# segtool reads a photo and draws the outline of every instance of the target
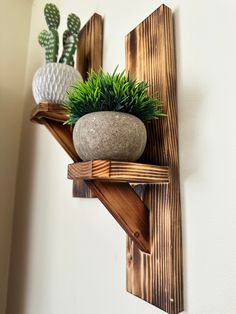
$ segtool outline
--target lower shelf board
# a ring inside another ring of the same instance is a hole
[[[103,160],[93,160],[91,161],[81,162],[70,164],[68,167],[68,178],[76,180],[80,179],[87,180],[98,180],[112,182],[144,183],[149,184],[169,184],[169,171],[168,167],[137,163],[130,162],[126,162]]]

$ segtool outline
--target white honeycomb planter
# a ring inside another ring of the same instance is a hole
[[[47,101],[51,103],[59,104],[63,104],[68,88],[73,85],[76,81],[81,80],[82,82],[82,77],[80,73],[75,69],[67,64],[57,63],[47,63],[39,68],[36,72],[33,79],[32,86],[33,95],[36,102],[38,104],[41,102]]]

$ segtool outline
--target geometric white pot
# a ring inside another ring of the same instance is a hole
[[[65,99],[66,93],[69,87],[71,87],[78,80],[83,81],[81,74],[75,69],[71,66],[61,63],[47,63],[40,67],[36,72],[33,78],[32,87],[33,95],[36,102],[38,104],[41,102],[46,101],[57,104],[63,104]]]

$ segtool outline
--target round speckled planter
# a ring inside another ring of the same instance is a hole
[[[139,159],[145,149],[147,137],[146,129],[144,124],[141,120],[134,116],[126,113],[107,111],[101,111],[87,114],[79,119],[75,125],[73,132],[73,140],[76,151],[82,160],[86,161],[99,159],[106,160],[135,161]]]
[[[82,80],[81,74],[75,69],[73,67],[66,64],[58,63],[47,63],[39,68],[36,72],[33,79],[32,86],[33,95],[36,102],[38,104],[41,102],[46,101],[57,104],[63,104],[65,99],[66,93],[69,87],[73,85],[77,80]]]

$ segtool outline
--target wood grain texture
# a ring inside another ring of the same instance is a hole
[[[141,200],[128,183],[103,182],[96,180],[90,180],[86,182],[92,190],[120,225],[135,243],[137,247],[141,250],[145,252],[150,252],[149,225],[149,211]]]
[[[99,14],[95,13],[88,22],[81,30],[78,37],[77,54],[77,68],[81,74],[84,80],[86,80],[89,72],[93,69],[94,71],[98,71],[102,66],[103,44],[103,22],[102,18]]]
[[[68,178],[71,179],[98,180],[102,181],[115,182],[142,183],[165,184],[169,182],[169,174],[168,167],[163,167],[145,164],[136,163],[130,162],[124,162],[104,160],[94,160],[92,161],[82,162],[70,164],[68,167]]]
[[[91,69],[98,70],[102,66],[103,24],[101,16],[95,13],[82,29],[78,36],[77,55],[77,64],[76,68],[81,72],[83,78],[87,79],[87,72],[91,71]],[[65,110],[60,106],[56,104],[51,104],[46,102],[40,104],[33,109],[31,115],[31,121],[34,122],[45,125],[47,128],[58,142],[65,150],[72,159],[73,161],[77,162],[81,160],[75,151],[72,139],[72,127],[63,124],[67,119]],[[73,182],[73,196],[78,197],[94,197],[94,195],[83,180],[77,180]]]
[[[151,251],[150,255],[141,252],[130,237],[127,241],[127,291],[171,314],[176,314],[183,311],[183,282],[182,259],[181,220],[178,147],[177,106],[175,53],[174,40],[173,19],[171,10],[164,4],[126,36],[126,67],[137,79],[148,81],[151,85],[149,92],[152,96],[158,91],[168,117],[153,122],[147,125],[148,141],[146,149],[139,162],[170,167],[170,183],[166,185],[145,185],[140,192],[140,196],[150,211],[150,231]]]

